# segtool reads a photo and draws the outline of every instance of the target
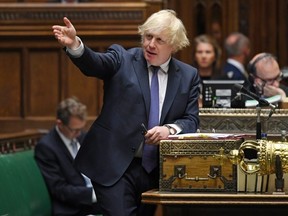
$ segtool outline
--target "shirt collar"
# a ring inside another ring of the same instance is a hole
[[[171,56],[166,62],[160,65],[161,70],[165,73],[168,73],[169,67],[169,63],[171,59]],[[147,63],[147,64],[148,69],[151,65],[152,64]]]
[[[56,125],[55,127],[57,132],[62,140],[67,147],[71,142],[73,140],[71,140],[64,135],[60,130],[58,126]]]
[[[233,59],[229,58],[228,57],[227,62],[233,65],[238,68],[241,72],[241,73],[245,74],[245,69],[243,65],[239,62]]]

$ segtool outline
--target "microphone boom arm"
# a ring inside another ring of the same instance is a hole
[[[243,85],[237,84],[234,85],[234,86],[239,92],[240,93],[257,101],[260,107],[268,107],[268,105],[271,109],[270,112],[268,116],[268,119],[272,116],[275,111],[275,110],[277,106],[271,103],[270,103],[265,99],[261,97],[243,87]]]

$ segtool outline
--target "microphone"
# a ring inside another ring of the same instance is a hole
[[[241,93],[255,100],[257,100],[260,106],[271,106],[271,103],[270,103],[266,100],[265,99],[260,97],[254,93],[248,90],[241,85],[239,84],[234,84],[234,88],[240,92]],[[275,107],[275,105],[272,105],[272,107]]]
[[[270,111],[268,119],[269,118],[270,118],[275,111],[276,106],[275,105],[270,103],[265,99],[261,97],[260,97],[254,93],[250,91],[243,87],[243,85],[238,84],[234,84],[234,88],[240,92],[240,93],[245,95],[257,101],[258,101],[260,107],[264,107],[267,106],[271,107],[271,111]]]

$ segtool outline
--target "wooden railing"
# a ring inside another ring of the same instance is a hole
[[[0,154],[15,152],[31,149],[36,145],[38,141],[43,135],[47,133],[47,131],[45,130],[24,130],[26,131],[14,133],[0,134]]]
[[[82,3],[72,4],[50,3],[32,4],[34,3],[0,3],[0,36],[29,36],[33,35],[36,36],[51,35],[51,25],[61,23],[64,16],[68,17],[77,27],[77,31],[79,35],[93,36],[98,35],[137,35],[137,26],[145,21],[145,20],[150,13],[160,9],[160,3],[158,2],[152,4],[144,2],[137,2],[133,3],[125,2],[109,2],[105,3]]]

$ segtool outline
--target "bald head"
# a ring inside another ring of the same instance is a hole
[[[267,67],[271,69],[272,66],[274,70],[268,73],[273,75],[275,70],[276,70],[277,75],[279,70],[280,72],[279,66],[278,64],[275,56],[269,53],[262,52],[264,53],[259,53],[255,55],[249,63],[248,69],[250,73],[254,74],[258,76],[263,74],[263,71],[267,71],[265,69],[263,70],[264,67]]]
[[[235,33],[232,33],[226,38],[225,43],[225,47],[227,54],[228,57],[233,57],[245,54],[245,55],[249,55],[250,51],[250,42],[248,38],[243,34],[238,32],[233,32]]]

